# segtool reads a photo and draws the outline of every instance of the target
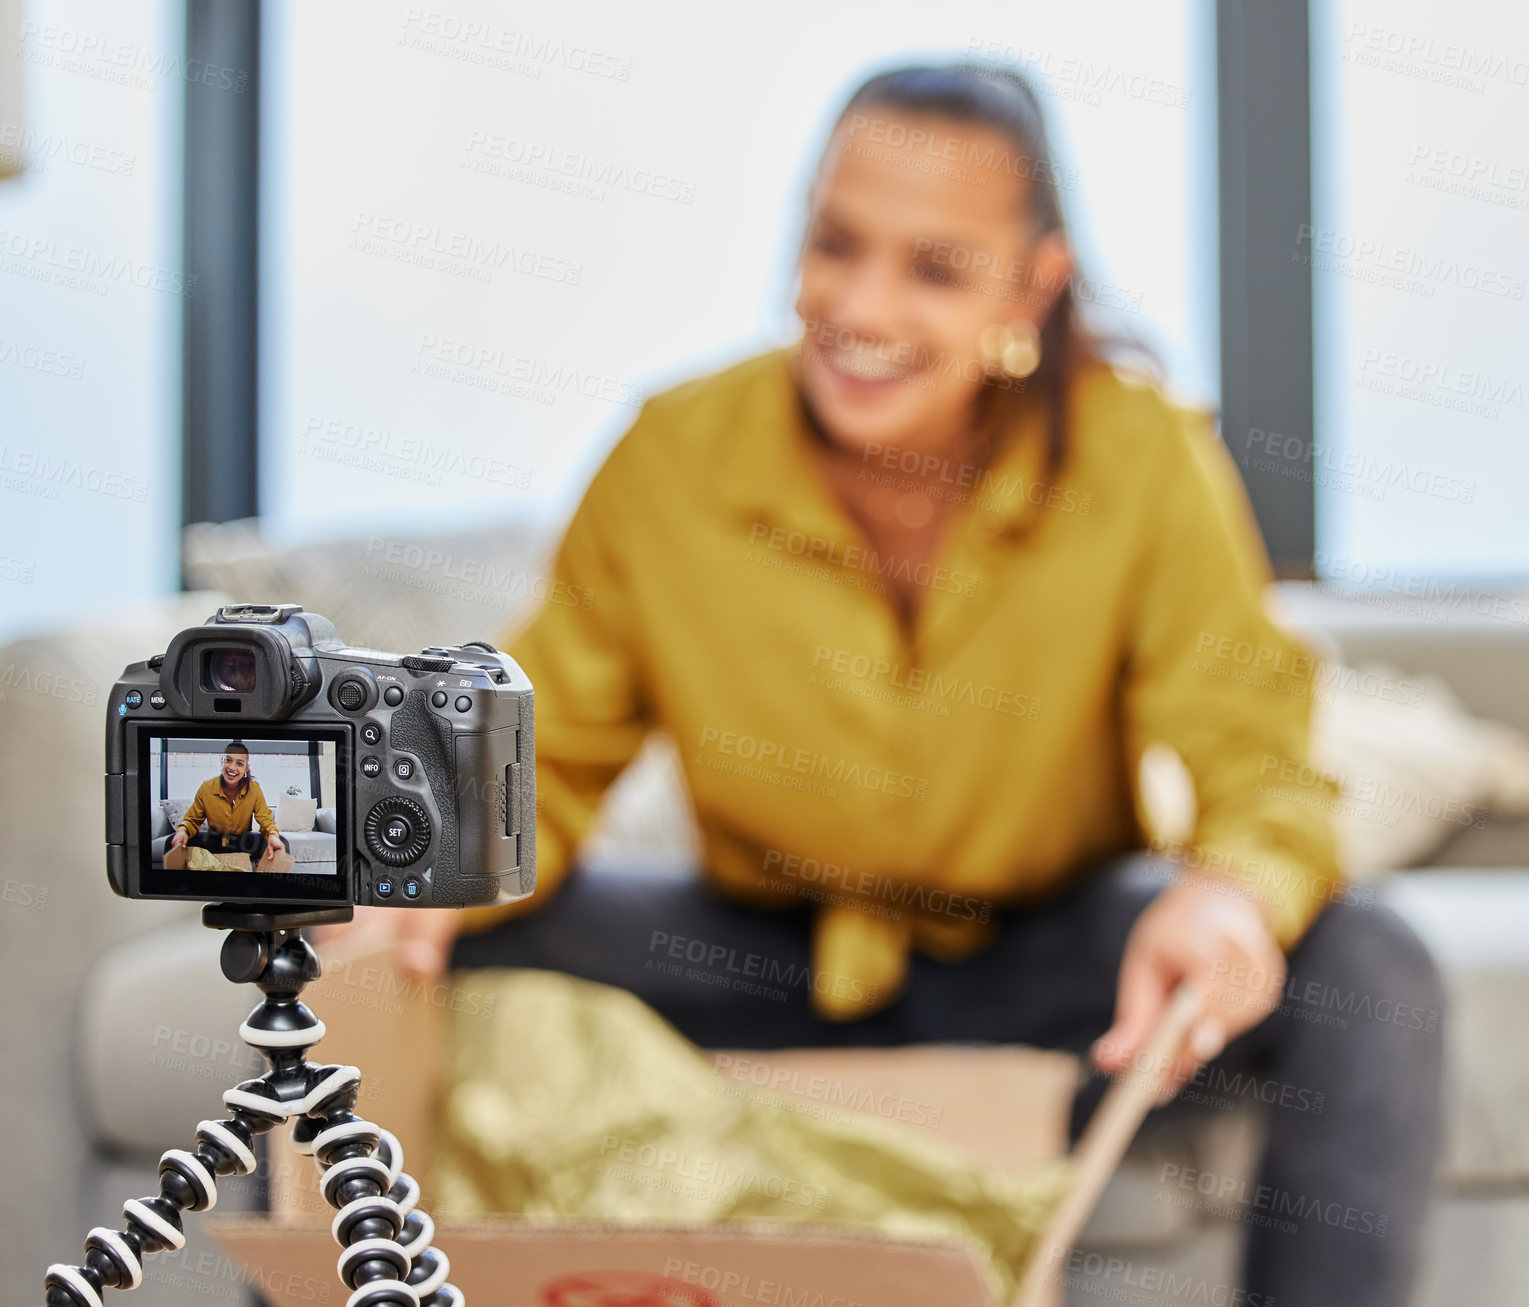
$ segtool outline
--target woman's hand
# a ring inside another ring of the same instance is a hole
[[[1165,1102],[1203,1065],[1218,1055],[1230,1040],[1259,1024],[1278,1004],[1285,984],[1286,961],[1262,910],[1223,881],[1186,877],[1157,896],[1136,922],[1127,941],[1121,965],[1114,1025],[1092,1046],[1094,1065],[1107,1074],[1119,1074],[1145,1048],[1175,989],[1185,980],[1201,992],[1203,1007],[1182,1052],[1163,1077]],[[1162,1068],[1137,1068],[1151,1075]]]
[[[391,946],[395,950],[398,963],[405,971],[421,979],[435,980],[446,971],[452,946],[460,928],[461,912],[451,909],[431,909],[358,907],[352,922],[315,928],[312,935],[319,946],[365,933],[375,937],[376,948]]]
[[[183,848],[187,843],[189,838],[184,829],[178,827],[173,835],[169,848]]]

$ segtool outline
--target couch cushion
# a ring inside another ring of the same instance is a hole
[[[1529,870],[1427,869],[1391,876],[1377,886],[1379,897],[1407,921],[1426,944],[1440,967],[1448,1000],[1444,1023],[1447,1084],[1442,1180],[1454,1186],[1523,1185],[1529,1172],[1529,983]]]
[[[292,544],[266,534],[257,518],[222,524],[204,523],[187,527],[182,537],[183,568],[196,584],[235,592],[249,602],[295,602],[330,619],[350,646],[409,653],[430,645],[448,645],[478,638],[499,644],[507,627],[529,612],[545,589],[555,533],[528,530],[524,522],[512,521],[487,529],[408,536],[382,529],[378,534]]]
[[[306,864],[322,862],[334,862],[336,858],[336,839],[334,835],[319,831],[304,831],[282,832],[290,851],[296,862]]]
[[[311,832],[314,828],[318,805],[317,800],[290,795],[281,795],[274,815],[279,832],[288,833]]]

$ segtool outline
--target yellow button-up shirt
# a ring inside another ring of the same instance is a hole
[[[179,826],[190,836],[198,833],[204,818],[213,832],[225,835],[236,835],[248,832],[253,821],[266,836],[277,833],[277,824],[265,800],[259,784],[252,779],[243,794],[231,800],[224,790],[220,777],[213,777],[201,783]]]
[[[1199,813],[1188,860],[1264,903],[1281,944],[1292,945],[1340,883],[1327,805],[1333,786],[1305,765],[1314,667],[1307,651],[1269,621],[1261,603],[1270,568],[1234,465],[1209,420],[1102,366],[1090,366],[1074,384],[1068,460],[1050,484],[1043,480],[1041,417],[989,419],[1017,423],[986,468],[944,466],[939,475],[956,507],[932,566],[878,554],[837,500],[818,464],[784,349],[652,397],[594,478],[564,537],[547,598],[527,627],[503,639],[536,688],[538,903],[558,888],[607,788],[654,728],[676,740],[702,836],[706,878],[721,892],[763,906],[815,903],[813,1004],[825,1017],[848,1018],[884,1006],[902,985],[909,948],[956,960],[984,944],[998,906],[1044,901],[1097,860],[1144,846],[1149,838],[1135,783],[1141,751],[1158,741],[1178,751],[1195,783]],[[888,577],[900,570],[925,587],[913,630],[903,627]],[[896,486],[901,451],[871,450],[862,473]],[[507,913],[490,908],[469,914],[474,929]]]

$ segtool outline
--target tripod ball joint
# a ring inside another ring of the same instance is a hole
[[[181,1213],[210,1211],[216,1204],[218,1177],[251,1174],[256,1168],[255,1137],[290,1122],[294,1149],[311,1156],[320,1171],[322,1196],[337,1210],[331,1229],[341,1251],[336,1272],[351,1293],[344,1307],[465,1307],[465,1296],[448,1281],[449,1259],[433,1246],[434,1221],[418,1207],[419,1184],[403,1170],[403,1150],[394,1136],[354,1112],[362,1080],[356,1066],[318,1065],[308,1060],[306,1051],[324,1035],[324,1024],[299,1000],[302,988],[321,974],[318,958],[297,929],[265,918],[270,928],[235,925],[221,952],[222,970],[231,981],[257,984],[265,997],[240,1027],[240,1036],[267,1060],[270,1070],[223,1092],[227,1118],[200,1122],[194,1150],[168,1149],[159,1160],[159,1193],[124,1203],[121,1230],[98,1227],[88,1232],[82,1265],[53,1264],[45,1275],[45,1307],[103,1307],[102,1290],[140,1287],[145,1256],[186,1246]]]

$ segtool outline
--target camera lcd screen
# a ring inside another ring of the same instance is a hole
[[[210,727],[176,724],[168,734],[138,730],[140,889],[146,895],[312,902],[350,900],[350,845],[345,782],[350,753],[343,729],[231,723]]]

